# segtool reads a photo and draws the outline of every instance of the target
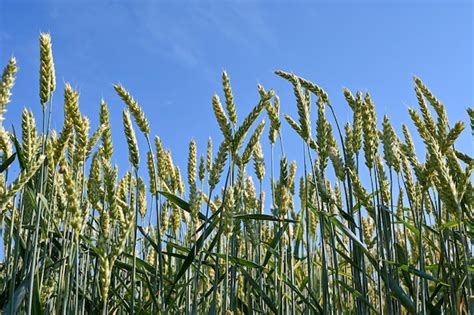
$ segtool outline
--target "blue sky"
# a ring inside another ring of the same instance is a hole
[[[26,106],[34,110],[40,121],[40,109],[38,91],[38,36],[41,30],[52,34],[58,86],[68,81],[81,92],[81,111],[92,118],[92,127],[97,128],[100,98],[104,98],[110,106],[117,162],[123,170],[127,164],[126,146],[121,123],[123,104],[115,94],[111,84],[118,82],[124,84],[139,102],[151,121],[151,132],[160,136],[165,146],[171,149],[175,160],[184,172],[190,138],[196,138],[200,153],[204,153],[208,136],[213,136],[216,147],[221,136],[211,108],[211,97],[216,91],[222,95],[220,79],[222,70],[226,69],[229,73],[241,121],[258,100],[257,83],[276,90],[282,101],[282,112],[296,115],[295,104],[290,85],[272,73],[277,69],[292,71],[322,86],[329,94],[340,120],[344,122],[352,117],[342,95],[342,87],[371,92],[380,118],[387,112],[398,130],[403,121],[412,127],[406,108],[417,105],[411,76],[418,75],[446,105],[451,123],[461,119],[468,123],[466,108],[473,105],[473,6],[470,1],[338,1],[334,2],[278,1],[224,1],[220,3],[189,1],[128,1],[18,1],[0,0],[0,64],[5,65],[12,54],[16,56],[20,68],[12,102],[8,107],[6,124],[18,124],[22,107]],[[300,143],[284,121],[285,147],[291,159],[300,154]],[[53,127],[60,128],[62,119],[62,91],[60,87],[55,94]],[[460,143],[464,150],[473,153],[472,138],[466,129]]]

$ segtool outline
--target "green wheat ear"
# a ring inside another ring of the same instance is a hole
[[[237,124],[237,115],[236,108],[232,91],[230,83],[230,79],[226,71],[224,71],[222,75],[223,88],[226,101],[226,106],[230,121],[231,121],[234,127],[234,129]]]
[[[214,111],[214,113],[222,133],[227,142],[231,143],[233,138],[232,136],[232,132],[230,124],[226,114],[225,113],[219,98],[217,95],[214,95],[212,99],[212,103]]]
[[[265,121],[262,121],[256,128],[254,132],[250,138],[246,147],[245,148],[243,153],[240,159],[240,163],[245,166],[250,160],[257,144],[259,141],[262,133],[265,126]]]
[[[110,160],[113,154],[113,147],[110,122],[109,114],[109,110],[105,100],[102,99],[100,105],[100,122],[104,129],[101,135],[102,145],[103,150],[102,151],[103,156],[108,160]]]
[[[470,119],[470,122],[471,130],[474,137],[474,109],[472,108],[468,108],[467,111],[468,114]]]
[[[5,208],[10,200],[12,198],[25,186],[36,173],[42,165],[45,159],[45,155],[41,155],[27,168],[23,170],[15,180],[15,181],[10,184],[4,194],[0,196],[0,212],[4,212]]]
[[[137,170],[139,166],[139,150],[137,141],[130,117],[130,113],[128,110],[124,110],[123,113],[123,122],[125,135],[128,146],[129,154],[129,160],[133,167],[134,166]]]
[[[228,147],[228,143],[224,140],[219,147],[216,158],[215,158],[210,174],[209,184],[211,188],[215,188],[215,187],[218,183],[220,179],[220,176],[227,160]]]
[[[41,33],[40,36],[40,98],[40,102],[44,109],[56,87],[56,82],[54,64],[52,50],[52,46],[51,37],[49,33]]]
[[[11,90],[13,87],[15,81],[15,77],[18,70],[16,60],[13,56],[9,61],[7,65],[4,69],[2,74],[2,78],[0,84],[0,123],[2,123],[4,119],[4,116],[6,112],[6,106],[10,101],[11,94]]]
[[[146,117],[144,112],[137,102],[125,88],[121,84],[117,84],[113,86],[117,93],[122,99],[127,106],[129,110],[132,114],[141,132],[146,135],[149,135],[150,131],[149,123]]]
[[[256,175],[260,182],[262,182],[265,175],[265,166],[263,153],[262,148],[260,142],[257,141],[254,148],[253,153],[254,167],[254,171]]]

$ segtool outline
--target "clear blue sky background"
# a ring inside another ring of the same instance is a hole
[[[68,81],[81,92],[81,111],[92,118],[92,127],[97,128],[99,101],[104,97],[112,111],[112,125],[117,154],[115,158],[123,170],[127,164],[126,144],[123,136],[121,113],[124,106],[114,92],[112,84],[120,81],[129,89],[142,106],[151,121],[151,132],[161,137],[184,172],[189,140],[194,137],[197,141],[200,153],[204,153],[208,136],[212,136],[217,144],[221,137],[211,108],[211,98],[214,92],[222,93],[220,79],[222,70],[226,69],[230,75],[241,121],[258,99],[257,83],[276,90],[282,100],[282,112],[296,115],[295,104],[290,85],[272,73],[277,69],[292,71],[319,84],[328,92],[341,120],[352,119],[342,95],[342,87],[371,91],[379,115],[389,114],[398,131],[403,121],[411,125],[406,107],[417,105],[411,76],[418,74],[447,107],[451,123],[461,119],[468,123],[466,108],[473,105],[473,6],[470,1],[337,1],[333,3],[317,1],[246,1],[214,3],[207,1],[166,1],[0,1],[0,62],[4,65],[12,54],[16,56],[20,68],[12,102],[8,107],[6,122],[18,125],[22,106],[30,107],[40,116],[38,89],[38,36],[40,31],[50,31],[52,35],[58,85]],[[300,154],[300,143],[284,121],[285,144],[290,159]],[[62,89],[58,88],[54,101],[56,110],[52,126],[60,127],[62,119]],[[468,127],[460,144],[466,152],[473,152],[472,138]]]

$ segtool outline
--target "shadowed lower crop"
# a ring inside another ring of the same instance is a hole
[[[123,112],[124,135],[128,146],[129,164],[118,166],[111,163],[114,152],[107,103],[100,101],[100,128],[90,131],[90,121],[79,111],[80,94],[67,83],[64,87],[64,123],[59,131],[50,129],[51,110],[56,83],[50,35],[42,33],[40,37],[40,100],[43,114],[38,125],[32,112],[23,110],[21,128],[6,130],[4,117],[17,71],[16,60],[12,58],[4,69],[0,87],[0,208],[4,258],[0,265],[0,306],[4,313],[51,313],[56,314],[101,313],[269,314],[406,314],[474,313],[473,260],[472,255],[474,197],[471,173],[474,167],[473,158],[456,147],[456,140],[465,128],[463,121],[450,126],[445,107],[417,77],[414,81],[419,108],[408,111],[426,152],[423,160],[417,155],[413,139],[406,125],[402,125],[403,137],[398,136],[387,115],[377,122],[374,102],[368,93],[343,91],[354,119],[344,124],[337,121],[328,94],[317,85],[292,73],[275,71],[294,90],[297,118],[284,114],[284,119],[301,139],[301,165],[285,157],[280,100],[274,92],[258,85],[259,98],[247,116],[239,117],[228,73],[222,75],[224,103],[216,94],[212,99],[212,105],[223,140],[215,145],[210,138],[205,156],[199,156],[196,142],[191,139],[185,176],[160,138],[151,136],[149,121],[139,104],[121,84],[113,86],[126,107]],[[467,109],[471,131],[474,136],[474,110]],[[270,152],[263,152],[261,141],[270,141]],[[141,140],[147,143],[147,152],[140,152],[138,144]],[[11,168],[19,168],[18,178],[8,176]]]

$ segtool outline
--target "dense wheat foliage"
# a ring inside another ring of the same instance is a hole
[[[80,94],[67,83],[64,87],[64,122],[60,131],[49,128],[56,82],[50,34],[40,34],[39,98],[43,114],[39,120],[26,108],[22,114],[21,128],[12,129],[3,121],[17,72],[16,60],[12,57],[3,71],[0,88],[0,216],[4,258],[0,265],[0,306],[5,314],[24,313],[72,314],[85,313],[120,314],[178,313],[191,314],[464,314],[474,314],[473,259],[474,201],[472,177],[474,159],[455,145],[465,126],[462,121],[450,126],[445,108],[419,78],[413,79],[419,107],[408,110],[419,137],[414,140],[406,125],[393,127],[388,117],[376,118],[375,105],[369,93],[342,91],[354,119],[344,124],[336,119],[328,94],[317,85],[292,73],[275,71],[293,91],[297,112],[296,118],[283,114],[278,95],[258,85],[259,97],[250,113],[243,117],[234,101],[229,75],[223,72],[223,96],[214,95],[211,104],[223,137],[219,143],[209,139],[207,148],[198,148],[194,139],[189,142],[188,165],[176,166],[164,140],[150,134],[150,124],[138,101],[121,84],[113,86],[123,102],[123,130],[110,130],[109,109],[104,99],[98,105],[100,128],[90,131],[90,121],[80,111]],[[281,124],[287,124],[300,136],[301,164],[286,159]],[[112,132],[124,133],[128,147],[128,165],[113,165]],[[474,137],[474,111],[467,109],[466,120]],[[414,143],[424,144],[424,158],[417,155]],[[270,141],[270,152],[264,152],[261,143]],[[15,179],[9,173],[12,168],[20,171]],[[146,145],[147,151],[140,151],[139,143]],[[54,100],[56,108],[61,101],[57,96]]]

